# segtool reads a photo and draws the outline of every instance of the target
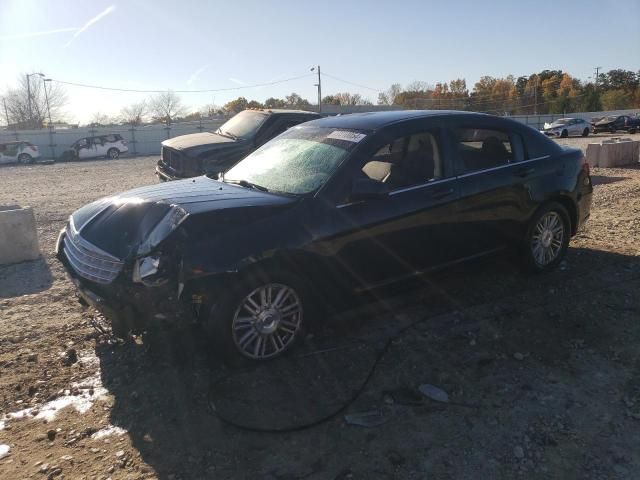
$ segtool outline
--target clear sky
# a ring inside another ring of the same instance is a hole
[[[594,66],[640,70],[640,0],[548,0],[526,1],[486,0],[431,1],[327,0],[317,1],[261,0],[172,0],[0,0],[0,94],[14,84],[19,73],[41,71],[51,78],[73,82],[136,89],[216,89],[268,82],[308,74],[311,66],[320,64],[323,72],[348,81],[381,90],[393,83],[405,84],[418,79],[432,84],[464,76],[469,87],[481,76],[525,75],[545,68],[565,70],[582,79],[592,75]],[[115,116],[123,105],[142,99],[149,95],[66,87],[69,99],[68,120],[87,122],[96,111]],[[315,79],[311,76],[268,87],[203,94],[181,94],[185,103],[194,108],[215,101],[219,106],[240,95],[262,101],[271,96],[281,97],[294,91],[313,102],[317,99]],[[375,103],[378,92],[323,77],[323,95],[344,91],[360,93]]]

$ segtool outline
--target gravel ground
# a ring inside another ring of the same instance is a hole
[[[289,479],[485,478],[584,479],[639,478],[640,472],[640,372],[637,347],[640,337],[640,168],[593,169],[595,192],[592,216],[587,229],[574,238],[566,261],[557,271],[540,277],[522,273],[511,257],[495,258],[376,294],[336,315],[301,348],[302,355],[230,375],[220,365],[209,369],[190,338],[181,335],[121,345],[97,328],[103,319],[78,305],[72,287],[52,255],[56,237],[71,211],[96,198],[155,181],[152,156],[105,161],[0,168],[0,203],[34,206],[43,258],[39,261],[0,268],[0,478],[250,478]],[[373,376],[346,411],[312,428],[290,433],[255,433],[224,424],[212,411],[210,401],[223,417],[237,423],[266,428],[297,425],[331,413],[358,390],[375,364]],[[447,403],[421,397],[418,386],[430,383],[448,394]],[[585,139],[562,139],[562,143],[583,146]],[[380,357],[381,348],[390,337],[394,339]]]

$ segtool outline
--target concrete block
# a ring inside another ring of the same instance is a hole
[[[0,265],[10,264],[37,259],[40,255],[34,213],[31,207],[22,208],[14,205],[12,206],[0,206]]]
[[[588,145],[586,152],[586,161],[593,167],[616,167],[634,164],[640,160],[640,141],[636,141],[628,139],[614,139],[610,140],[605,140],[598,144],[594,143]]]

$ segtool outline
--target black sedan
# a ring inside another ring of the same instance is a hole
[[[244,159],[220,178],[201,177],[140,188],[91,203],[75,212],[58,239],[57,252],[84,299],[106,312],[117,335],[152,328],[164,322],[190,324],[195,321],[204,327],[217,351],[236,358],[267,359],[287,351],[325,304],[341,292],[362,291],[516,246],[529,269],[542,272],[556,267],[564,257],[570,239],[589,216],[592,192],[589,169],[580,150],[564,149],[535,130],[511,120],[475,113],[436,111],[405,111],[347,115],[322,119],[291,128]]]
[[[640,130],[640,118],[636,118],[626,115],[621,115],[617,116],[611,116],[605,117],[593,123],[593,127],[594,133],[598,133],[605,132],[614,133],[618,131],[624,131],[633,134]]]

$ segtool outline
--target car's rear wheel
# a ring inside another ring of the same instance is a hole
[[[635,134],[637,131],[637,129],[633,128],[632,127],[629,131],[630,134]]]
[[[33,159],[29,154],[23,153],[18,156],[18,162],[22,164],[29,164],[33,163]]]
[[[562,138],[567,138],[568,136],[568,130],[564,129],[563,129],[560,136]]]
[[[116,148],[110,148],[107,153],[108,158],[112,159],[116,159],[119,158],[119,154],[120,154],[119,150]]]
[[[532,271],[541,272],[552,270],[561,262],[566,254],[570,238],[571,224],[566,208],[557,202],[550,202],[539,209],[530,222],[525,239],[524,251],[526,264]]]
[[[590,133],[589,128],[585,128],[582,133],[583,138],[584,137],[587,137],[589,134]]]
[[[302,337],[311,312],[310,296],[302,280],[295,275],[287,272],[271,272],[259,275],[246,276],[233,287],[228,295],[224,295],[219,305],[208,307],[208,316],[205,320],[205,327],[216,356],[233,365],[241,364],[247,361],[263,361],[278,357],[288,351]]]

